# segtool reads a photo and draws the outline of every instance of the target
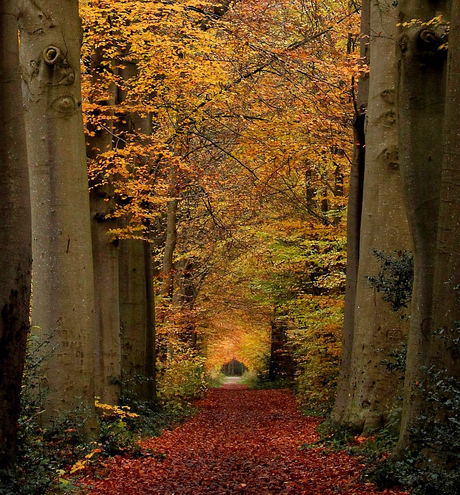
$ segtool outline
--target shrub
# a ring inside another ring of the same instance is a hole
[[[191,406],[191,400],[202,397],[207,388],[207,378],[204,367],[205,359],[197,355],[195,351],[188,350],[182,353],[176,353],[160,370],[158,384],[158,394],[162,405],[166,410],[181,411]]]
[[[457,495],[460,482],[460,383],[457,377],[449,376],[446,370],[424,369],[425,380],[419,385],[425,406],[410,433],[411,450],[404,453],[404,457],[396,459],[389,458],[380,464],[375,466],[371,473],[371,479],[382,487],[386,487],[396,483],[403,484],[411,488],[414,495]]]
[[[225,375],[221,372],[217,370],[212,370],[212,371],[208,373],[208,386],[216,388],[222,386],[224,379]]]
[[[383,251],[378,251],[374,249],[373,252],[380,264],[380,268],[379,273],[375,276],[370,276],[366,277],[370,285],[378,291],[383,293],[383,300],[391,304],[393,311],[398,311],[407,307],[411,299],[414,274],[414,258],[412,253],[408,251],[398,251],[393,255],[388,255]]]
[[[289,330],[289,339],[292,346],[297,367],[295,383],[301,406],[306,413],[324,416],[329,412],[335,399],[336,389],[340,362],[341,334],[343,307],[343,300],[337,296],[305,296],[297,299],[297,308],[291,313],[295,316],[294,327]]]

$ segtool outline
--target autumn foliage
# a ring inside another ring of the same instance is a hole
[[[142,443],[142,456],[138,459],[119,456],[102,464],[95,474],[90,468],[80,480],[89,495],[129,495],[137,493],[162,494],[199,494],[234,493],[259,494],[277,493],[303,495],[315,494],[330,495],[338,492],[349,495],[406,494],[399,490],[378,491],[373,485],[362,480],[361,476],[363,466],[358,458],[349,456],[342,452],[331,452],[319,444],[315,428],[320,423],[318,419],[304,417],[298,412],[295,399],[290,392],[283,390],[246,390],[237,385],[211,390],[205,400],[198,403],[201,410],[200,414],[183,425],[156,438]]]
[[[172,268],[158,273],[157,328],[161,369],[167,372],[168,349],[179,355],[197,343],[207,359],[207,370],[216,370],[235,357],[253,371],[263,373],[270,358],[270,328],[280,318],[287,320],[289,344],[297,362],[298,375],[308,375],[300,381],[301,398],[331,402],[337,368],[343,275],[344,221],[348,172],[352,153],[351,122],[357,14],[346,1],[214,2],[187,0],[148,3],[124,0],[98,0],[81,4],[85,37],[83,55],[85,111],[88,140],[104,131],[112,136],[110,148],[97,150],[89,166],[92,188],[108,182],[114,190],[116,205],[111,214],[120,221],[111,231],[113,237],[137,237],[151,240],[158,267],[164,266],[171,206],[175,204],[174,230],[176,234]],[[338,246],[327,254],[327,244]]]

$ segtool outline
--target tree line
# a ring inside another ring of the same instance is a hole
[[[180,353],[188,357],[207,344],[196,328],[201,313],[196,301],[206,280],[220,284],[219,258],[234,261],[257,240],[257,228],[268,204],[272,212],[267,224],[289,220],[289,212],[309,221],[312,229],[337,226],[344,207],[344,187],[349,159],[349,80],[354,60],[346,46],[357,12],[342,3],[229,3],[96,1],[67,4],[48,2],[5,2],[2,9],[1,112],[5,138],[2,143],[3,185],[3,323],[1,337],[1,467],[14,463],[22,376],[29,332],[40,353],[40,372],[33,379],[33,392],[45,400],[38,419],[47,425],[79,409],[83,433],[90,439],[96,432],[94,396],[102,403],[115,404],[128,393],[153,405],[156,401],[156,369],[167,369]],[[249,348],[258,344],[248,330],[246,363],[261,362],[261,356]],[[261,322],[270,326],[270,318],[278,318],[276,306],[264,312]],[[236,225],[243,225],[249,235],[235,235]],[[211,321],[216,312],[208,305]]]
[[[419,472],[418,493],[455,493],[459,459],[455,452],[458,441],[457,415],[459,370],[458,365],[459,298],[458,289],[458,186],[457,182],[458,114],[458,61],[459,7],[456,2],[363,1],[361,27],[361,75],[355,105],[355,153],[351,172],[348,214],[348,258],[342,360],[337,398],[332,417],[358,431],[374,431],[387,425],[393,413],[401,417],[398,424],[399,439],[394,452],[394,459],[409,458]],[[429,463],[451,474],[430,473]]]
[[[0,366],[1,467],[10,465],[15,456],[21,382],[29,330],[42,347],[42,366],[34,390],[47,396],[42,421],[49,422],[78,408],[84,413],[83,429],[90,438],[96,430],[94,396],[111,405],[128,393],[153,404],[156,400],[156,370],[165,368],[182,352],[214,352],[216,366],[232,359],[236,340],[245,341],[244,363],[261,366],[257,340],[264,340],[262,327],[270,327],[272,355],[280,355],[290,322],[312,329],[306,340],[295,343],[296,362],[305,370],[321,369],[312,392],[322,387],[331,397],[335,374],[320,363],[337,361],[336,331],[343,282],[342,219],[348,192],[346,288],[340,373],[332,419],[358,433],[384,428],[399,415],[397,458],[416,451],[439,465],[457,466],[454,447],[447,449],[440,436],[456,437],[458,315],[456,180],[458,7],[455,2],[364,1],[361,7],[348,2],[161,2],[95,1],[67,4],[47,0],[41,3],[7,2],[2,6],[1,110],[4,138],[0,146],[2,165],[2,320]],[[288,275],[282,270],[287,259],[296,270]],[[361,35],[356,34],[357,12],[361,13]],[[245,286],[238,294],[228,285],[239,283]],[[353,139],[349,136],[354,104]],[[229,314],[238,314],[239,322],[229,321]],[[360,50],[357,75],[355,46]],[[272,361],[270,374],[280,372]]]

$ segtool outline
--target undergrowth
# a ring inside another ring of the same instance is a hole
[[[388,422],[382,430],[358,436],[345,426],[330,420],[326,421],[319,427],[320,440],[313,445],[305,444],[302,448],[311,448],[321,445],[331,449],[345,451],[350,454],[362,456],[366,466],[363,475],[367,481],[373,482],[381,489],[402,486],[409,488],[412,495],[458,495],[460,482],[460,381],[457,377],[449,376],[446,371],[433,368],[423,368],[424,380],[419,385],[419,390],[422,395],[424,407],[410,431],[409,438],[410,447],[401,453],[396,450],[399,433],[400,413],[399,409],[390,414]]]
[[[96,400],[95,404],[98,421],[98,436],[92,443],[85,440],[82,426],[90,415],[79,405],[75,410],[45,426],[40,423],[40,418],[44,411],[43,405],[46,400],[46,391],[38,391],[41,364],[43,360],[43,344],[30,340],[22,391],[22,410],[18,424],[18,459],[15,470],[0,472],[0,495],[57,495],[78,491],[76,482],[79,472],[100,458],[123,454],[134,456],[144,456],[139,443],[141,439],[159,435],[162,431],[185,420],[196,412],[192,400],[200,396],[206,388],[205,379],[201,364],[194,360],[179,360],[162,375],[159,391],[162,402],[161,406],[137,399],[134,384],[131,391],[126,383],[122,385],[123,393],[119,406],[103,404]]]
[[[213,388],[217,388],[222,386],[224,382],[225,375],[223,373],[219,371],[214,370],[209,373],[207,378],[208,384],[209,387]]]
[[[396,312],[402,309],[407,308],[412,296],[412,290],[414,275],[414,255],[409,251],[403,251],[395,252],[393,256],[381,251],[375,249],[372,251],[380,264],[379,273],[375,276],[368,276],[366,277],[370,285],[383,295],[383,300],[391,304],[392,310]]]
[[[410,487],[412,495],[455,495],[459,494],[460,477],[460,382],[457,377],[449,376],[445,370],[437,370],[433,368],[423,369],[424,375],[424,381],[419,386],[424,399],[425,406],[410,432],[410,448],[394,459],[390,457],[375,467],[370,474],[371,479],[382,487],[390,486],[395,483],[400,483]]]
[[[265,389],[280,389],[293,388],[294,385],[292,381],[279,375],[275,380],[270,380],[267,373],[263,372],[259,373],[256,373],[252,371],[245,371],[242,376],[241,384],[248,386],[250,388],[262,390]]]

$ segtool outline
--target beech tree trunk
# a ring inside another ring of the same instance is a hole
[[[177,214],[178,200],[175,198],[168,202],[165,246],[164,251],[162,268],[161,272],[162,278],[162,283],[160,291],[163,296],[170,297],[173,295],[174,267],[174,253],[177,241]],[[173,186],[173,193],[176,192]]]
[[[271,333],[270,356],[269,362],[268,377],[270,381],[274,381],[279,378],[290,380],[294,379],[295,369],[295,365],[291,350],[288,346],[288,339],[287,335],[288,327],[287,322],[283,314],[280,313],[275,305],[271,327]]]
[[[143,242],[144,252],[145,275],[146,285],[146,356],[145,371],[147,379],[146,394],[148,400],[155,403],[157,398],[156,373],[156,328],[155,305],[154,276],[152,246],[149,242]]]
[[[0,470],[11,467],[14,463],[16,455],[17,423],[20,410],[20,394],[29,325],[30,286],[31,278],[31,230],[29,182],[22,97],[17,26],[17,6],[15,2],[0,0],[0,121],[2,137],[0,141],[0,216],[0,306],[1,310],[0,331]]]
[[[349,196],[347,214],[347,263],[344,319],[342,337],[342,354],[336,401],[330,417],[341,423],[350,398],[350,378],[351,356],[354,338],[354,319],[357,281],[359,262],[359,253],[362,207],[365,161],[365,123],[369,86],[369,78],[366,70],[358,81],[358,92],[355,104],[354,131],[354,137],[355,147],[350,177]],[[360,54],[363,66],[369,63],[370,0],[362,0]]]
[[[121,239],[120,243],[119,258],[119,303],[120,307],[122,393],[124,397],[129,396],[133,399],[154,403],[156,399],[156,355],[155,340],[156,336],[155,321],[155,308],[153,284],[153,262],[150,243],[137,239]],[[125,115],[124,124],[118,124],[122,130],[129,134],[135,134],[140,133],[147,136],[152,133],[151,116],[143,117],[135,113]],[[124,68],[120,71],[123,79],[127,80],[137,76],[137,63],[124,61]],[[129,96],[123,89],[119,88],[118,97],[118,102],[124,102]]]
[[[359,264],[356,285],[353,331],[353,346],[351,354],[349,398],[343,421],[359,431],[371,431],[384,426],[388,414],[395,406],[396,397],[401,393],[399,373],[391,372],[382,362],[405,343],[409,322],[392,310],[390,304],[383,300],[383,295],[370,285],[366,277],[378,275],[380,264],[373,250],[382,251],[390,255],[412,249],[403,200],[402,180],[399,173],[395,97],[396,70],[395,47],[397,12],[392,0],[376,0],[371,2],[370,19],[370,74],[366,129],[366,161],[359,247]]]
[[[438,49],[445,41],[445,24],[427,28],[416,23],[408,27],[402,26],[399,41],[399,70],[398,93],[400,163],[404,186],[406,206],[410,229],[413,237],[415,259],[410,332],[408,341],[403,413],[399,449],[408,445],[408,432],[420,411],[421,399],[417,385],[421,378],[421,367],[428,364],[433,327],[432,321],[433,290],[443,149],[442,132],[444,121],[445,100],[446,50]],[[441,13],[448,20],[447,1],[399,0],[399,23],[410,22],[413,18],[425,23]]]
[[[452,348],[453,340],[459,338],[460,306],[460,161],[460,8],[460,0],[453,0],[451,9],[452,15],[450,22],[445,116],[444,135],[444,149],[442,169],[435,269],[433,300],[433,330],[442,330],[441,338],[435,338],[431,346],[430,363],[438,369],[446,369],[449,375],[460,377],[460,364],[458,352],[458,348]]]
[[[114,227],[115,220],[105,218],[114,207],[113,192],[109,184],[94,188],[90,194],[94,272],[95,302],[95,393],[102,403],[118,405],[120,394],[121,364],[121,347],[119,301],[119,264],[118,241],[114,241],[110,238],[109,230]]]
[[[81,109],[80,80],[80,48],[82,32],[77,1],[42,0],[39,4],[25,0],[19,18],[21,33],[21,60],[24,81],[23,91],[26,114],[27,145],[31,183],[33,246],[33,287],[32,320],[34,331],[41,339],[50,343],[43,368],[42,385],[48,390],[45,420],[62,415],[78,406],[89,419],[85,426],[91,430],[94,406],[94,297],[86,155]]]
[[[102,403],[118,405],[120,395],[121,365],[121,348],[119,302],[118,241],[111,238],[109,231],[119,226],[117,221],[109,217],[116,208],[113,188],[110,183],[95,185],[90,192],[92,245],[94,272],[95,306],[95,393]],[[99,155],[111,150],[113,137],[110,131],[112,126],[109,118],[105,128],[94,128],[92,136],[87,136],[87,156],[91,159],[97,161]],[[100,67],[104,59],[101,50],[96,50],[92,60],[92,79],[96,94],[93,100],[105,108],[109,115],[115,102],[115,94],[108,100],[101,100],[97,93],[100,82]]]
[[[122,239],[120,243],[120,318],[122,334],[122,359],[123,395],[131,395],[140,400],[155,401],[155,329],[153,283],[153,270],[150,246],[146,242],[135,239]]]

